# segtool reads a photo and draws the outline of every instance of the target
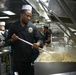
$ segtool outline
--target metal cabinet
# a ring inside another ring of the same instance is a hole
[[[0,75],[9,75],[10,73],[10,51],[8,50],[3,50],[1,51],[0,52]],[[9,63],[9,64],[8,65],[8,63]]]

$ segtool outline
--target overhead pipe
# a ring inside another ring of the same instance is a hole
[[[75,29],[76,27],[76,19],[73,15],[71,11],[67,5],[64,0],[57,0],[58,2],[62,7],[71,19],[74,24]]]
[[[72,40],[76,43],[76,37],[69,28],[69,27],[60,20],[55,13],[52,13],[59,22],[69,31],[71,36],[70,36]]]
[[[70,37],[68,33],[57,23],[56,23],[62,30],[68,37]]]
[[[64,31],[62,32],[66,32],[64,33],[69,37],[70,37],[66,31],[57,23],[56,24]],[[46,12],[47,12],[44,6],[42,4],[42,6]]]
[[[40,0],[38,1],[48,9],[48,13],[53,15],[65,28],[69,31],[71,36],[70,35],[71,39],[75,42],[76,45],[76,37],[68,27],[67,25],[62,22],[54,12],[49,9],[49,7],[47,7],[47,5],[43,2]]]

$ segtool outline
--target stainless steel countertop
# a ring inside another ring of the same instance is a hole
[[[0,51],[0,57],[4,55],[4,54],[8,54],[12,51],[8,50],[4,50]]]
[[[64,73],[52,74],[48,74],[51,75],[76,75],[76,72],[66,72],[68,73]]]

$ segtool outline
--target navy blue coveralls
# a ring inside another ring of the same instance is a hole
[[[44,37],[44,43],[50,44],[51,41],[45,42],[48,38],[49,36],[50,38],[51,34],[48,30],[45,34],[44,32],[43,39]]]
[[[20,25],[20,21],[19,21],[17,22],[16,22],[12,25],[11,26],[9,29],[8,36],[6,40],[6,41],[10,46],[11,44],[11,52],[12,50],[11,54],[13,63],[13,68],[14,72],[18,72],[19,74],[20,75],[31,75],[30,72],[31,74],[30,70],[31,64],[30,66],[31,62],[33,62],[35,60],[38,55],[35,57],[33,56],[35,56],[33,51],[35,50],[29,45],[19,40],[18,40],[13,43],[11,43],[11,37],[14,33],[15,34],[21,38],[31,43],[35,43],[39,41],[42,43],[42,37],[36,27],[31,23],[30,22],[23,27]],[[35,53],[39,54],[38,50],[36,50],[37,52]]]

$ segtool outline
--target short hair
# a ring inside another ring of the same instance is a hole
[[[21,13],[25,13],[23,12],[28,10],[26,10],[21,10],[20,14]]]
[[[43,25],[45,26],[43,27],[48,29],[48,25]]]

